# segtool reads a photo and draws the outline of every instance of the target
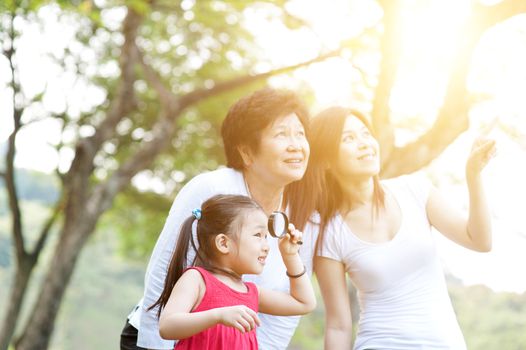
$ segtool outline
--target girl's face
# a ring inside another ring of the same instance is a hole
[[[247,168],[254,173],[261,177],[263,181],[283,186],[302,178],[305,172],[310,152],[309,145],[306,138],[304,127],[295,113],[276,119],[273,123],[263,130],[261,134],[259,149],[258,153],[249,152],[247,159]]]
[[[359,119],[351,115],[347,117],[341,134],[339,149],[339,153],[335,163],[332,168],[336,176],[341,179],[352,178],[354,179],[362,177],[371,177],[378,174],[380,170],[379,145],[377,141],[372,135],[364,123]]]
[[[265,261],[269,251],[269,246],[267,240],[268,233],[267,222],[267,217],[262,210],[254,209],[245,214],[240,218],[241,222],[240,233],[238,236],[235,250],[232,255],[233,259],[232,269],[239,274],[258,274],[262,272],[265,264]]]

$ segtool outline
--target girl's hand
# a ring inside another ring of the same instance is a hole
[[[478,137],[474,142],[469,156],[466,165],[466,177],[469,182],[479,176],[481,172],[489,162],[496,154],[496,145],[495,140],[489,139],[482,137]]]
[[[286,236],[280,239],[279,246],[282,256],[289,255],[295,255],[299,250],[302,240],[302,232],[296,229],[295,229],[294,225],[289,223],[288,232]]]
[[[261,325],[261,323],[256,312],[244,305],[237,305],[235,306],[223,307],[217,309],[219,319],[219,323],[228,326],[233,327],[237,329],[243,333],[248,332],[252,330]]]

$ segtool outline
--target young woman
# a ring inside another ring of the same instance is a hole
[[[300,207],[292,200],[291,219],[304,233],[319,228],[308,220],[314,210],[320,215],[311,220],[319,222],[320,234],[314,264],[326,309],[325,349],[338,349],[350,347],[352,334],[351,315],[346,280],[347,274],[357,289],[361,312],[354,349],[465,349],[465,343],[449,298],[443,273],[431,231],[431,226],[453,241],[469,249],[483,252],[491,250],[491,229],[490,216],[482,187],[481,172],[495,152],[494,141],[477,140],[466,164],[466,177],[469,194],[469,213],[468,218],[450,207],[447,200],[427,182],[413,175],[379,182],[380,162],[380,150],[365,117],[356,111],[333,106],[312,119],[310,144],[312,152],[308,171],[293,192],[292,198],[303,198]]]
[[[287,236],[280,239],[279,248],[290,283],[290,294],[259,287],[252,283],[244,283],[241,278],[243,274],[257,274],[262,273],[269,250],[267,239],[267,216],[258,204],[246,196],[232,195],[216,195],[203,203],[202,208],[194,210],[192,214],[183,224],[174,254],[171,261],[163,291],[157,302],[151,308],[160,305],[160,333],[163,338],[179,340],[174,349],[211,349],[220,350],[243,349],[258,349],[256,334],[256,328],[260,323],[257,312],[282,316],[306,314],[315,307],[316,301],[310,281],[298,251],[302,234],[291,225]],[[198,247],[194,266],[187,269],[188,251],[191,246]],[[197,240],[196,245],[191,231],[194,221]]]
[[[275,210],[285,210],[289,204],[287,189],[289,184],[302,178],[306,168],[310,151],[306,136],[309,120],[307,110],[295,94],[289,91],[266,88],[258,91],[236,102],[230,109],[222,125],[222,135],[228,167],[223,168],[196,176],[183,187],[175,199],[164,227],[158,239],[146,271],[144,296],[132,313],[121,335],[121,349],[173,349],[173,341],[162,339],[159,334],[157,310],[147,310],[161,295],[167,270],[180,227],[190,211],[200,207],[205,200],[217,194],[234,194],[247,195],[256,201],[268,215]],[[261,325],[257,330],[260,349],[286,349],[299,321],[299,316],[279,317],[260,314]],[[276,240],[270,240],[266,268],[261,275],[253,276],[246,276],[245,280],[249,280],[264,288],[275,290],[288,291],[289,281],[286,275],[286,269],[280,256]],[[312,236],[303,237],[304,243],[299,251],[307,270],[307,274],[311,275],[313,247],[316,237]]]

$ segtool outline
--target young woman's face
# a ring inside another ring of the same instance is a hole
[[[284,186],[303,177],[306,169],[310,151],[309,145],[306,138],[304,127],[295,113],[276,119],[274,122],[262,131],[259,149],[257,153],[250,152],[248,165],[248,169],[261,177],[263,181],[281,186]]]
[[[240,232],[237,239],[237,249],[232,256],[234,260],[232,268],[239,274],[258,274],[262,272],[269,250],[269,246],[267,241],[268,231],[267,224],[268,218],[262,210],[254,209],[245,214],[243,218],[240,218],[241,222]]]
[[[370,177],[378,174],[380,170],[379,145],[377,141],[372,135],[364,123],[359,119],[351,115],[346,118],[340,139],[339,154],[336,160],[336,164],[332,166],[334,173],[340,178],[347,178]]]

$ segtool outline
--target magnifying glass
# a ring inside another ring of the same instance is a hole
[[[269,216],[268,223],[268,229],[271,236],[277,238],[281,238],[285,236],[289,232],[288,228],[289,222],[287,215],[283,212],[279,211],[275,211]],[[299,245],[303,244],[302,240],[295,242]]]

